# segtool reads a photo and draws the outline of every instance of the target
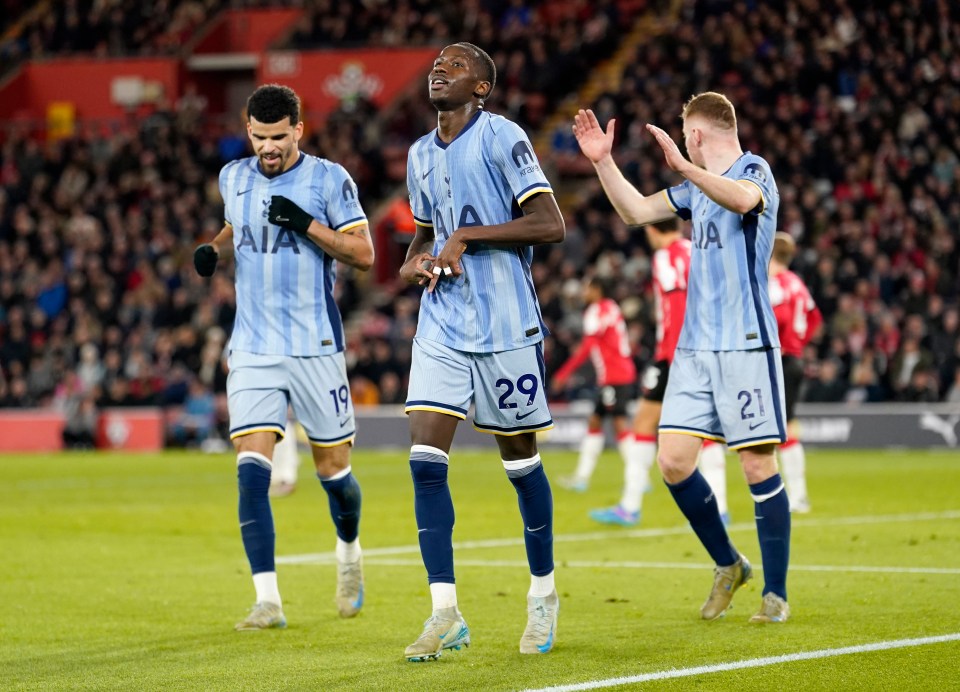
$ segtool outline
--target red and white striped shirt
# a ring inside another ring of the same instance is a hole
[[[800,357],[804,347],[810,340],[822,321],[822,315],[815,304],[809,291],[800,278],[793,271],[786,270],[771,278],[768,289],[770,298],[778,324],[782,355]]]
[[[681,238],[654,253],[652,274],[655,288],[657,331],[657,343],[654,360],[672,362],[682,327],[686,308],[687,290],[691,251],[691,241]]]

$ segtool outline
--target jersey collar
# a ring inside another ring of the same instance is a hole
[[[439,131],[435,129],[434,143],[442,149],[446,149],[451,144],[463,136],[479,119],[484,112],[483,110],[478,110],[470,120],[450,143],[443,142],[439,137]]]

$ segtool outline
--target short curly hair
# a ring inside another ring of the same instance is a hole
[[[279,122],[287,116],[290,120],[291,125],[296,125],[300,120],[300,114],[301,104],[299,96],[289,87],[278,84],[265,84],[256,89],[247,100],[247,119],[253,118],[260,122],[270,124]]]

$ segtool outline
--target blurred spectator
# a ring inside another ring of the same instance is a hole
[[[847,382],[840,376],[841,370],[840,363],[834,359],[828,359],[819,363],[816,379],[809,383],[806,390],[806,401],[813,402],[833,403],[844,401],[847,393]]]
[[[214,396],[198,378],[191,378],[189,382],[189,389],[180,411],[174,417],[169,428],[169,442],[175,446],[199,445],[209,438],[215,430],[216,416],[216,404]]]

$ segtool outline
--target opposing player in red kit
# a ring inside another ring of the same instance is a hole
[[[626,470],[627,486],[631,484],[631,468],[636,465],[633,455],[632,435],[627,417],[627,406],[632,397],[637,375],[627,337],[626,325],[618,304],[611,298],[607,284],[597,276],[586,282],[583,299],[587,304],[583,320],[583,339],[576,350],[554,375],[553,384],[556,389],[562,388],[577,369],[590,359],[594,367],[598,389],[595,408],[588,420],[588,431],[581,444],[578,466],[573,476],[557,480],[561,487],[580,492],[586,491],[605,442],[603,423],[606,418],[612,418],[614,430]],[[643,494],[641,485],[638,495]]]
[[[795,409],[803,376],[802,353],[804,348],[816,332],[822,322],[822,316],[809,291],[800,278],[788,268],[796,252],[796,243],[788,233],[778,232],[775,236],[772,258],[769,267],[769,293],[777,321],[782,351],[787,427],[787,441],[780,446],[780,460],[792,512],[807,513],[811,509],[807,490],[805,470],[805,454],[799,438],[799,426],[795,416]]]

